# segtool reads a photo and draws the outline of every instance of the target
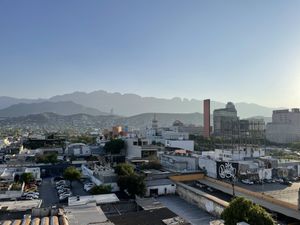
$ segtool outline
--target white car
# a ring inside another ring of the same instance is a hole
[[[255,183],[249,180],[250,179],[245,179],[240,181],[243,182],[241,183],[252,185]]]
[[[72,193],[64,193],[60,195],[59,198],[60,200],[64,199],[68,197],[71,197],[72,195]]]
[[[28,194],[30,195],[26,195],[26,200],[28,198],[35,199],[39,199],[39,196],[32,194]]]
[[[56,182],[56,186],[65,185],[66,183],[66,181],[65,180],[61,180],[61,181]]]
[[[88,191],[92,189],[95,185],[94,183],[89,183],[84,185],[84,190]]]
[[[69,189],[62,189],[58,191],[58,194],[67,193],[67,192],[71,192],[71,190]]]
[[[35,195],[39,196],[39,192],[25,192],[24,195]]]

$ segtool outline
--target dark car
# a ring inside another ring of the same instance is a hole
[[[65,179],[61,176],[56,176],[58,177],[54,177],[54,181],[56,182],[62,180],[63,180]]]
[[[285,181],[281,182],[281,184],[291,186],[293,183],[292,182],[288,180],[283,180]]]

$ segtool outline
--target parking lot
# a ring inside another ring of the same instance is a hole
[[[53,180],[53,178],[47,178],[43,179],[42,183],[39,188],[40,198],[43,200],[42,207],[49,207],[57,205],[59,205],[63,204],[59,202],[59,199],[56,188],[55,187],[55,183]],[[72,181],[72,186],[71,190],[74,196],[79,195],[81,196],[90,195],[83,189],[83,185],[78,181],[74,181],[73,183]],[[62,203],[65,204],[67,203]]]
[[[297,205],[298,203],[298,191],[300,187],[300,182],[295,182],[290,186],[285,185],[278,183],[270,183],[258,184],[250,185],[241,183],[237,183],[236,185],[243,188],[247,189],[251,191],[265,193],[277,199],[291,203]]]

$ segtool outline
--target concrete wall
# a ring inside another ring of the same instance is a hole
[[[194,151],[194,141],[190,140],[166,140],[165,142],[165,146],[167,147],[174,148],[178,148],[191,151]]]
[[[146,194],[147,198],[148,197],[150,196],[150,192],[151,188],[152,190],[156,189],[158,190],[158,194],[159,196],[162,195],[168,195],[175,194],[176,192],[176,186],[174,183],[173,185],[169,184],[171,185],[167,185],[153,186],[147,187]]]
[[[177,189],[176,191],[181,198],[190,203],[196,205],[200,208],[206,211],[214,216],[219,217],[223,211],[228,205],[229,203],[215,197],[199,190],[186,185],[182,183],[177,183]]]

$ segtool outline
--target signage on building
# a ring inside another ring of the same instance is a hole
[[[220,179],[235,179],[237,177],[238,171],[238,163],[226,162],[217,162],[217,178]]]

